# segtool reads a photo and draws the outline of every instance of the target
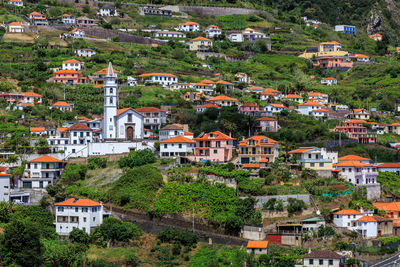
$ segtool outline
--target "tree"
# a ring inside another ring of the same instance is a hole
[[[305,204],[303,200],[298,200],[294,198],[288,198],[288,204],[287,208],[289,215],[293,214],[293,213],[301,211],[305,208]]]
[[[87,168],[85,165],[73,164],[68,164],[65,169],[61,177],[60,182],[63,184],[67,185],[71,185],[76,182],[76,181],[85,179]]]
[[[113,242],[127,242],[130,240],[134,240],[140,237],[142,230],[134,224],[129,222],[123,222],[115,218],[105,218],[102,224],[94,229],[94,233],[98,232],[105,240]]]
[[[78,243],[86,245],[89,243],[89,235],[86,233],[87,232],[78,228],[74,228],[70,233],[69,237],[70,241],[74,243]]]
[[[147,164],[154,163],[156,160],[156,158],[152,151],[148,150],[141,150],[137,151],[134,151],[129,153],[127,157],[123,157],[118,161],[120,168],[132,168],[137,166],[141,166]]]
[[[39,266],[41,263],[41,256],[43,251],[42,246],[40,242],[40,232],[37,225],[28,219],[23,220],[14,220],[8,224],[6,226],[4,230],[4,237],[2,241],[2,246],[1,248],[3,261],[5,265],[9,265],[15,263],[21,266]]]

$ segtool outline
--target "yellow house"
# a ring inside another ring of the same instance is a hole
[[[293,156],[296,155],[297,161],[303,168],[307,168],[315,170],[319,175],[325,177],[330,177],[332,174],[333,164],[338,162],[338,152],[327,152],[326,148],[310,147],[302,147],[300,148],[289,152],[289,154]]]
[[[314,53],[310,52],[301,54],[299,57],[310,59],[313,57],[328,56],[344,56],[348,54],[347,50],[346,52],[341,50],[342,48],[341,43],[335,42],[337,41],[333,41],[331,42],[323,42],[319,44],[318,48],[318,52]]]
[[[204,37],[203,37],[200,36],[191,40],[190,41],[190,45],[189,50],[194,51],[206,51],[212,48],[212,40]]]
[[[25,30],[23,26],[18,22],[10,22],[12,23],[8,24],[8,32],[11,33],[21,33],[25,32]]]

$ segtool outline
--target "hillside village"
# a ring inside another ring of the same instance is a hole
[[[160,1],[155,4],[132,1],[99,2],[95,1],[43,1],[11,0],[0,4],[0,223],[1,263],[5,266],[338,266],[397,266],[400,241],[400,46],[394,20],[372,28],[352,19],[335,24],[307,9],[279,7],[275,4],[233,1],[212,3],[195,6]]]

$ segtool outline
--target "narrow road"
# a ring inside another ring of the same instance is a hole
[[[398,254],[396,255],[391,257],[387,259],[380,262],[374,264],[368,267],[396,267],[400,266],[400,254]]]

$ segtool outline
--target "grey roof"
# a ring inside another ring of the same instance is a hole
[[[314,251],[313,251],[304,257],[307,258],[311,258],[328,259],[340,259],[344,257],[335,252],[330,250],[316,250]]]

